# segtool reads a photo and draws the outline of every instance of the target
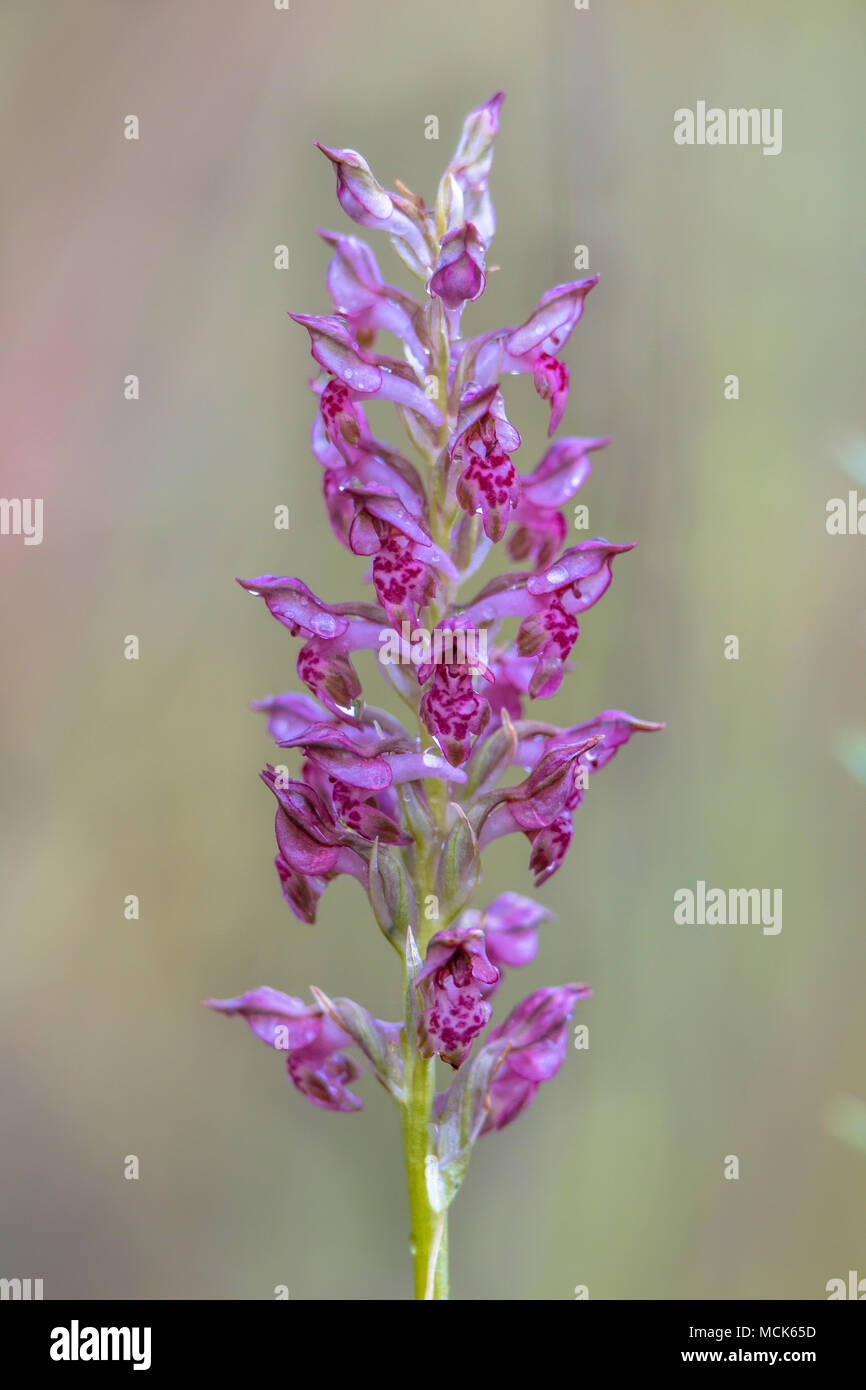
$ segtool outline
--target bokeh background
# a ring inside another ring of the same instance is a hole
[[[553,717],[572,723],[610,705],[669,722],[665,734],[637,738],[591,787],[567,864],[540,895],[559,915],[536,962],[502,991],[505,1004],[543,983],[589,979],[590,1051],[571,1053],[528,1117],[480,1145],[452,1215],[453,1294],[460,1299],[569,1299],[585,1283],[592,1298],[823,1298],[826,1280],[866,1266],[866,1157],[825,1119],[840,1094],[866,1097],[863,995],[866,791],[836,752],[865,722],[864,538],[827,536],[825,503],[856,485],[844,470],[862,437],[865,13],[860,2],[597,0],[583,13],[566,0],[295,0],[281,13],[267,0],[165,0],[45,6],[10,0],[1,7],[5,250],[2,495],[45,498],[44,544],[1,538],[2,616],[2,1275],[44,1278],[46,1297],[265,1299],[282,1283],[299,1299],[401,1299],[408,1296],[407,1220],[397,1114],[370,1080],[362,1115],[336,1116],[308,1106],[242,1024],[211,1016],[198,1001],[266,983],[299,994],[312,982],[392,1017],[399,1009],[395,962],[351,881],[330,889],[314,930],[291,917],[272,873],[272,800],[255,776],[271,747],[247,700],[293,686],[296,643],[232,582],[236,574],[296,573],[332,602],[357,592],[364,566],[333,544],[307,439],[313,411],[307,338],[285,311],[328,312],[319,226],[349,229],[314,140],[362,149],[384,183],[398,177],[431,197],[468,108],[507,89],[492,188],[500,220],[487,296],[466,313],[467,332],[520,321],[545,287],[574,277],[574,246],[586,243],[600,282],[567,351],[573,383],[565,430],[615,436],[584,492],[594,533],[641,541],[584,629]],[[784,108],[784,152],[674,146],[673,111],[707,104]],[[702,878],[711,885],[783,888],[784,929],[674,927],[673,892]],[[506,387],[527,470],[543,447],[546,411],[524,378]],[[486,894],[529,887],[524,850],[510,840],[490,851]],[[404,283],[386,244],[375,247],[389,277]],[[140,375],[141,400],[123,399],[126,374]],[[292,509],[288,535],[272,527],[279,503]],[[726,374],[740,375],[740,400],[723,399]],[[123,659],[125,635],[140,637],[140,661]],[[123,919],[128,893],[140,895],[140,921]],[[740,1181],[723,1180],[727,1154],[740,1157]],[[140,117],[140,141],[122,138],[128,113]],[[740,661],[723,659],[725,636],[739,636]],[[290,270],[273,268],[279,243],[290,247]],[[140,1158],[140,1180],[123,1179],[129,1154]],[[432,113],[442,138],[423,138]]]

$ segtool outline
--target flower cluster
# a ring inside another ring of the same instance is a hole
[[[419,1067],[437,1056],[456,1073],[450,1087],[427,1100],[421,1127],[449,1202],[477,1136],[511,1123],[564,1061],[571,1010],[589,991],[583,984],[536,989],[475,1046],[490,1021],[503,972],[532,962],[547,909],[516,893],[505,893],[482,911],[468,905],[481,877],[481,851],[503,835],[523,835],[536,886],[562,865],[587,783],[637,731],[662,728],[613,709],[564,729],[537,718],[537,703],[558,691],[584,615],[607,592],[614,558],[633,547],[596,537],[569,544],[562,509],[585,483],[604,438],[564,437],[551,444],[531,472],[513,462],[522,440],[507,415],[501,383],[506,374],[526,373],[549,408],[549,435],[555,434],[566,408],[570,372],[561,354],[598,277],[558,285],[542,295],[521,324],[471,338],[461,336],[462,311],[487,288],[486,257],[496,222],[487,184],[503,93],[469,114],[432,208],[404,187],[387,191],[355,150],[319,147],[334,169],[340,207],[361,228],[382,231],[422,288],[419,298],[385,282],[371,248],[352,234],[320,232],[332,255],[327,275],[333,313],[290,316],[309,333],[317,407],[312,437],[327,515],[339,544],[365,561],[369,593],[365,599],[329,602],[297,578],[266,574],[241,582],[299,642],[296,670],[308,693],[289,692],[257,702],[276,746],[299,754],[297,777],[271,765],[261,775],[275,798],[276,868],[285,901],[302,922],[314,923],[320,897],[340,873],[357,879],[382,930],[404,959],[406,1012],[401,1024],[377,1020],[352,1001],[315,992],[312,1004],[264,987],[211,1005],[242,1017],[265,1044],[285,1052],[289,1078],[317,1107],[356,1111],[360,1057],[404,1109],[417,1104]],[[352,657],[362,651],[380,652],[387,638],[408,624],[414,637],[448,637],[447,658],[378,665],[383,678],[406,712],[402,718],[367,701]],[[372,401],[391,402],[404,426],[415,461],[374,435],[366,411]],[[513,566],[467,597],[463,588],[500,542]],[[463,648],[453,640],[468,634],[485,639]],[[388,353],[383,334],[397,341],[399,352]]]

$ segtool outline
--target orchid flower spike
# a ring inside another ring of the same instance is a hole
[[[398,955],[403,1017],[383,1021],[355,1002],[312,988],[312,1002],[265,986],[208,1002],[210,1009],[244,1020],[256,1038],[280,1054],[291,1085],[313,1106],[348,1116],[362,1109],[366,1074],[371,1074],[400,1109],[405,1142],[415,1297],[448,1298],[447,1216],[476,1142],[523,1115],[566,1061],[571,1013],[591,994],[586,984],[535,987],[498,1023],[493,1016],[497,992],[510,971],[532,968],[553,913],[514,887],[482,905],[476,901],[487,844],[511,834],[529,846],[517,860],[541,886],[563,866],[575,840],[590,780],[638,733],[664,727],[611,708],[562,729],[543,718],[543,702],[561,687],[582,628],[611,587],[614,564],[634,543],[595,537],[570,544],[563,509],[590,479],[604,436],[567,435],[551,443],[538,463],[517,466],[522,437],[511,421],[504,383],[510,374],[526,373],[549,408],[548,432],[555,435],[568,407],[570,372],[565,353],[598,277],[560,284],[542,294],[517,325],[463,337],[474,304],[489,291],[488,252],[497,225],[489,182],[504,96],[498,92],[468,115],[431,207],[400,183],[386,189],[357,150],[318,144],[336,179],[337,202],[355,228],[319,232],[330,257],[326,275],[330,312],[290,314],[307,336],[313,365],[311,449],[321,471],[324,525],[358,565],[357,586],[347,600],[328,593],[328,566],[315,591],[297,576],[267,573],[238,581],[277,621],[303,687],[255,700],[276,749],[260,776],[274,799],[274,898],[308,926],[317,922],[328,886],[344,875],[366,910],[353,925],[361,949],[366,914]],[[382,234],[417,282],[414,294],[390,284],[359,230]],[[475,595],[463,587],[499,545],[509,560]],[[377,438],[371,424],[386,406],[404,431],[400,444]],[[372,660],[383,686],[373,700],[361,676]],[[436,1092],[437,1067],[449,1085]]]

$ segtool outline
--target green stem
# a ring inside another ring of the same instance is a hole
[[[431,1203],[427,1177],[427,1161],[436,1162],[433,1144],[433,1107],[435,1095],[435,1058],[421,1058],[417,1048],[416,1028],[407,1008],[404,1053],[405,1098],[403,1109],[403,1130],[411,1226],[410,1246],[413,1260],[415,1300],[447,1300],[449,1296],[447,1207],[438,1213]],[[420,860],[414,889],[419,907],[435,888],[437,861],[444,829],[448,799],[444,785],[436,779],[426,779],[424,786],[438,833],[425,854],[419,845]],[[448,411],[448,382],[451,342],[447,323],[431,299],[427,317],[428,329],[436,346],[435,370],[443,419],[438,438],[438,455],[446,449],[455,424]],[[428,494],[432,539],[448,552],[450,527],[431,486]],[[417,921],[418,949],[423,953],[435,926]],[[452,596],[449,592],[442,612],[438,603],[431,604],[430,619],[434,627],[450,610]],[[426,459],[432,472],[436,465],[436,452]]]
[[[410,1247],[413,1259],[415,1300],[447,1300],[449,1296],[447,1225],[447,1209],[438,1214],[431,1205],[427,1182],[427,1157],[432,1153],[431,1134],[435,1059],[422,1059],[413,1048],[407,1048],[406,1067],[406,1100],[403,1116],[404,1141],[411,1225]]]

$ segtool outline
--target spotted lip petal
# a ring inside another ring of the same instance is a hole
[[[338,377],[332,377],[322,389],[319,400],[320,416],[326,438],[339,453],[343,462],[349,466],[353,464],[357,455],[357,446],[369,433],[365,417],[348,385]]]
[[[532,697],[543,698],[555,694],[561,684],[565,662],[579,635],[579,625],[573,615],[566,611],[557,594],[553,594],[545,606],[522,623],[518,631],[516,642],[517,651],[522,657],[535,656],[536,664],[529,686],[529,692]]]
[[[429,943],[423,965],[415,980],[421,1007],[418,1029],[420,1055],[429,1057],[437,1055],[454,1068],[459,1067],[468,1055],[474,1039],[489,1022],[493,1010],[485,998],[485,992],[498,983],[501,973],[488,957],[483,929],[467,922],[462,925],[436,933]]]
[[[398,629],[404,620],[415,626],[419,620],[419,611],[427,607],[435,595],[438,586],[435,571],[425,558],[426,547],[420,550],[415,543],[391,528],[386,539],[380,546],[373,560],[372,576],[377,596],[392,625]]]
[[[511,460],[511,454],[521,445],[521,438],[506,416],[504,403],[498,385],[480,391],[470,390],[464,396],[460,407],[454,441],[451,448],[451,463],[460,470],[456,485],[456,497],[461,508],[469,514],[480,513],[486,536],[495,543],[502,539],[507,527],[510,512],[517,504],[520,493],[519,475]]]
[[[471,451],[468,462],[458,481],[457,496],[460,506],[470,514],[478,512],[482,515],[485,534],[495,543],[502,539],[507,528],[510,511],[517,505],[519,494],[519,476],[510,458],[496,443],[495,439],[488,438],[482,445],[483,450]]]
[[[571,812],[565,811],[553,819],[549,825],[540,830],[529,835],[532,848],[529,861],[529,868],[533,875],[535,887],[539,887],[544,883],[556,872],[563,862],[571,844],[574,828]]]
[[[471,671],[465,667],[436,665],[432,681],[421,700],[420,714],[426,726],[436,739],[448,762],[455,768],[461,767],[469,758],[474,736],[482,733],[490,719],[490,706],[484,697],[474,690]]]
[[[363,691],[359,677],[347,654],[331,642],[319,642],[312,640],[305,643],[299,652],[296,667],[298,676],[329,711],[337,717],[349,721],[357,721],[358,716],[355,712],[362,700]]]
[[[476,675],[492,684],[494,678],[475,649],[465,641],[462,651],[453,645],[469,627],[463,620],[455,619],[438,627],[433,637],[451,638],[448,656],[460,659],[437,662],[432,661],[419,665],[417,675],[420,683],[430,682],[421,700],[419,714],[453,768],[460,768],[470,757],[474,736],[480,736],[490,721],[491,711],[488,702],[473,686]]]

